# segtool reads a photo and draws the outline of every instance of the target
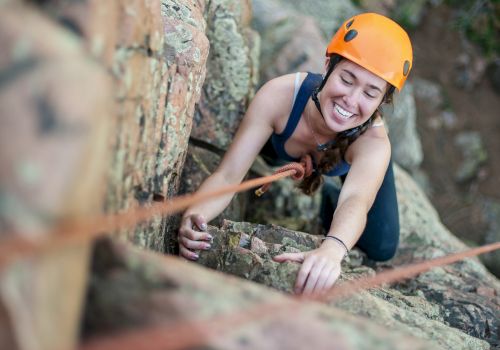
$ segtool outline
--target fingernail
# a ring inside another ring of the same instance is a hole
[[[207,237],[209,241],[210,239],[212,241],[213,240],[213,236],[209,234]]]
[[[202,230],[206,230],[207,229],[207,225],[204,223],[203,224],[202,223],[200,227]]]
[[[191,258],[192,256],[192,260],[197,260],[199,257],[200,256],[196,254],[192,254]]]
[[[206,244],[205,247],[206,251],[207,250],[211,248],[211,245],[210,244]]]

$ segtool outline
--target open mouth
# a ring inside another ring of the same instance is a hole
[[[354,114],[344,109],[337,104],[334,105],[334,110],[342,117],[346,119],[347,119],[353,116]]]

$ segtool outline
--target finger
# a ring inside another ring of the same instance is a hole
[[[323,290],[324,292],[328,292],[333,286],[337,280],[340,275],[341,272],[340,267],[339,269],[335,269],[331,270],[329,275],[326,280]]]
[[[321,274],[326,264],[326,261],[322,259],[318,259],[311,269],[305,285],[303,291],[304,294],[311,294],[315,291],[315,287],[318,283],[322,283],[320,280]]]
[[[193,216],[192,214],[192,221],[195,226],[200,230],[202,231],[206,231],[207,229],[207,225],[206,220],[203,215],[198,214],[194,214]]]
[[[313,293],[320,293],[324,291],[327,287],[326,286],[328,280],[332,274],[332,272],[336,270],[336,266],[335,265],[331,263],[326,263],[319,275],[315,287],[314,285]]]
[[[184,226],[179,229],[179,237],[185,237],[193,241],[199,241],[203,240],[206,241],[210,241],[214,238],[207,232],[204,232],[196,231],[190,228],[188,228]]]
[[[314,263],[314,258],[310,259],[305,259],[300,269],[296,279],[295,286],[294,290],[296,294],[298,294],[302,293],[309,275],[311,269]]]
[[[183,245],[185,247],[192,250],[207,250],[211,248],[210,244],[204,241],[194,241],[180,235],[179,239],[179,243]]]
[[[179,254],[183,257],[189,260],[195,261],[199,258],[198,254],[195,253],[189,250],[182,245],[179,245]]]
[[[289,261],[301,263],[304,261],[305,255],[305,254],[301,252],[299,253],[285,253],[278,255],[274,257],[273,258],[274,261],[282,263],[283,262]]]

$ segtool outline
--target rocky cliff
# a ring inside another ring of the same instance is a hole
[[[318,25],[309,17],[302,28],[257,13],[260,6],[247,0],[232,1],[174,0],[57,0],[35,1],[3,0],[0,6],[0,85],[0,169],[0,226],[2,239],[18,237],[34,242],[51,238],[52,230],[68,220],[121,211],[165,201],[179,193],[190,192],[212,171],[230,141],[258,83],[258,72],[265,66],[272,75],[296,69],[322,68],[312,52],[324,42],[325,20]],[[92,348],[93,337],[146,325],[160,330],[137,338],[146,346],[162,344],[149,337],[165,332],[182,344],[220,348],[303,348],[312,344],[318,348],[360,349],[439,348],[485,349],[498,345],[499,283],[475,260],[437,269],[406,282],[361,293],[332,305],[304,302],[242,280],[221,275],[173,257],[159,257],[158,252],[175,253],[176,216],[153,219],[127,231],[113,233],[130,244],[107,242],[96,245],[89,276],[91,242],[41,252],[0,269],[0,347],[11,349],[75,349],[83,327],[86,347]],[[224,216],[236,221],[220,228],[213,227],[220,245],[201,259],[205,265],[288,292],[298,266],[290,264],[276,266],[269,258],[278,249],[307,249],[317,244],[316,237],[278,227],[238,223],[251,214],[247,204],[251,194],[243,194],[234,201]],[[396,174],[402,226],[402,246],[392,263],[377,266],[354,251],[345,267],[345,280],[406,263],[434,257],[466,248],[444,228],[433,208],[402,169]],[[318,201],[298,195],[288,181],[272,188],[277,200],[261,199],[262,208],[274,208],[274,221],[309,232]],[[300,54],[300,41],[287,48],[282,37],[274,47],[263,45],[263,56],[259,59],[260,37],[251,27],[251,20],[268,43],[283,28],[309,43]],[[203,327],[227,312],[238,316],[253,308],[267,316],[245,316],[231,332]],[[411,171],[420,163],[418,141],[397,154],[401,165]],[[297,16],[308,11],[295,0],[275,14]],[[181,336],[174,331],[185,323],[195,324],[199,338]],[[299,223],[282,219],[299,207],[304,215]],[[407,95],[404,110],[393,113],[401,115],[412,109],[412,94]],[[256,163],[250,176],[265,172]],[[254,24],[267,17],[272,25]],[[343,2],[346,12],[356,8]],[[400,130],[415,131],[407,124]]]

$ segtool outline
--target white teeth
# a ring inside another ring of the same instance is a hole
[[[345,110],[338,105],[336,103],[334,109],[343,117],[346,118],[346,119],[351,117],[354,114]]]

